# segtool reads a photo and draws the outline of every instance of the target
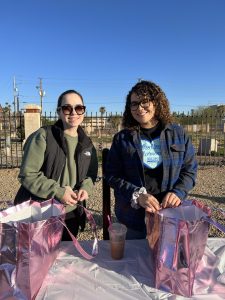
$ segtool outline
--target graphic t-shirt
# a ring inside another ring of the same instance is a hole
[[[161,202],[162,198],[164,194],[160,192],[163,175],[163,168],[161,150],[160,139],[160,135],[162,128],[159,122],[155,127],[147,129],[143,128],[140,129],[141,139],[142,150],[143,154],[144,172],[145,179],[146,185],[147,192],[153,195]]]

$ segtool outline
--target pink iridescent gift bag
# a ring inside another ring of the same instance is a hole
[[[54,262],[58,253],[63,230],[66,227],[77,250],[87,259],[92,259],[98,252],[98,245],[96,225],[92,215],[87,209],[83,208],[85,212],[94,236],[92,248],[92,255],[89,254],[82,248],[77,240],[68,229],[65,224],[65,209],[64,205],[53,199],[51,199],[40,203],[30,200],[12,207],[0,212],[0,300],[31,300],[35,299],[47,273]]]
[[[195,200],[186,200],[179,207],[163,209],[154,214],[150,213],[146,213],[146,219],[147,237],[149,245],[153,252],[155,259],[155,288],[168,292],[188,297],[192,297],[192,293],[196,270],[203,256],[207,242],[209,227],[209,223],[211,223],[222,231],[225,231],[225,227],[215,222],[211,218],[211,211],[208,207]]]
[[[34,299],[38,292],[49,269],[57,256],[63,230],[64,210],[63,205],[52,199],[41,203],[30,200],[16,206],[13,206],[1,212],[0,213],[0,300],[7,299],[19,299],[21,300]]]

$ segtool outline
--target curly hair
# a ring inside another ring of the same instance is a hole
[[[134,92],[140,99],[144,98],[147,98],[154,104],[155,108],[155,116],[158,121],[164,126],[167,124],[172,122],[172,117],[170,111],[169,102],[165,94],[159,86],[154,83],[150,81],[148,81],[142,80],[132,87],[132,88],[129,92],[126,98],[125,110],[123,114],[122,127],[127,128],[134,129],[138,127],[139,123],[134,119],[131,113],[130,107],[131,101],[131,96]]]

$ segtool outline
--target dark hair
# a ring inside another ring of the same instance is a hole
[[[155,108],[155,115],[156,119],[160,121],[160,123],[164,126],[167,124],[172,122],[172,117],[170,112],[169,103],[169,102],[165,94],[159,86],[154,83],[150,81],[148,81],[142,80],[133,86],[131,90],[129,92],[126,98],[125,110],[123,114],[123,118],[122,123],[123,127],[133,129],[137,128],[139,124],[133,117],[131,113],[130,107],[131,101],[131,96],[134,92],[141,100],[142,97],[146,98],[146,97],[154,104]]]
[[[68,94],[73,93],[77,95],[81,98],[83,105],[84,103],[83,98],[81,94],[78,92],[74,90],[68,90],[64,92],[59,96],[57,104],[57,108],[61,106],[62,102],[64,96]]]

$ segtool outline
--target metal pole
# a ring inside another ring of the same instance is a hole
[[[40,79],[39,91],[40,97],[41,109],[41,113],[42,115],[43,107],[43,95],[42,82],[42,78],[38,78]]]
[[[14,103],[13,101],[14,109],[14,113],[18,112],[19,110],[19,105],[18,100],[19,102],[18,94],[18,90],[16,86],[16,80],[14,75],[13,82],[13,89]]]
[[[19,96],[16,96],[17,110],[18,113],[20,109],[19,104]]]
[[[107,183],[105,179],[105,172],[107,156],[110,149],[104,148],[102,152],[102,173],[103,175],[102,182],[103,200],[102,198],[103,216],[103,239],[105,240],[109,240],[109,235],[108,231],[109,221],[108,217],[111,218],[111,202],[110,187]]]

